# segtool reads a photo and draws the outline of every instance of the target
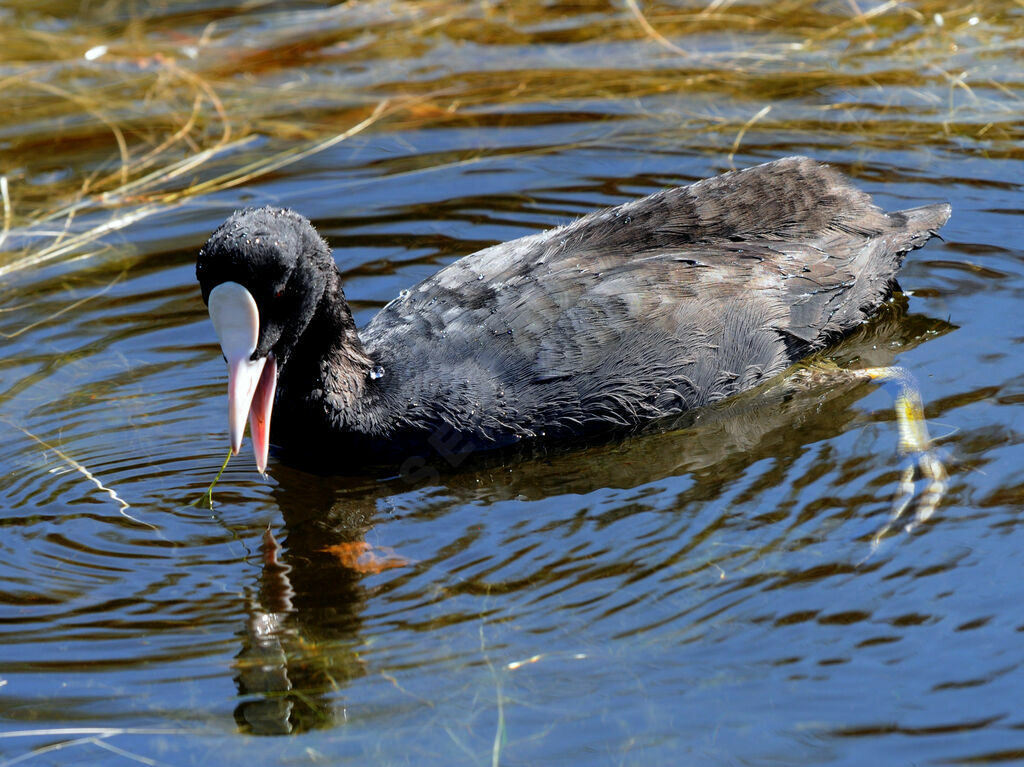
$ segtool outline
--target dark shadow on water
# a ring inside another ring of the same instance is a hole
[[[256,583],[237,661],[240,700],[235,717],[242,731],[257,734],[288,734],[340,724],[344,719],[343,692],[348,682],[367,673],[358,653],[363,609],[372,595],[362,583],[365,574],[327,548],[359,547],[389,498],[409,492],[439,493],[446,500],[438,513],[457,504],[522,499],[535,500],[566,494],[585,494],[604,488],[633,488],[667,477],[688,475],[693,482],[686,492],[687,500],[707,501],[724,494],[754,462],[770,457],[785,467],[797,460],[809,444],[834,437],[865,416],[856,403],[875,387],[839,374],[828,382],[807,389],[779,381],[686,416],[649,433],[619,439],[583,449],[551,451],[496,464],[492,459],[468,461],[456,470],[440,471],[438,482],[410,484],[405,477],[328,477],[279,464],[272,467],[277,486],[272,490],[288,534],[280,545],[268,532],[264,539],[262,575]],[[944,321],[906,313],[906,299],[899,294],[876,319],[829,350],[828,359],[850,369],[892,364],[897,354],[956,328]],[[785,482],[785,470],[772,474]],[[895,425],[892,451],[896,454]]]

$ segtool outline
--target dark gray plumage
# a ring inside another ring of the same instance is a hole
[[[710,403],[750,388],[861,323],[886,296],[906,252],[924,244],[949,219],[950,205],[938,204],[886,214],[835,170],[796,156],[674,189],[589,215],[567,226],[488,248],[449,265],[389,303],[357,333],[328,247],[298,213],[268,208],[238,211],[220,227],[200,252],[197,269],[205,300],[219,282],[236,281],[252,293],[260,313],[260,340],[254,356],[274,351],[280,371],[272,424],[273,441],[287,449],[312,454],[327,466],[400,461],[402,457],[498,448],[531,439],[564,439],[639,424]]]

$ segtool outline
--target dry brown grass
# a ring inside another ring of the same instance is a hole
[[[625,103],[633,115],[646,114],[662,140],[734,154],[757,136],[770,135],[859,142],[869,147],[942,146],[965,141],[991,156],[1022,156],[1024,72],[1018,65],[1024,13],[1021,3],[978,0],[951,9],[946,2],[784,0],[778,3],[712,0],[687,7],[629,0],[624,8],[611,3],[453,2],[359,3],[323,10],[297,10],[273,3],[175,12],[160,5],[101,3],[83,17],[77,1],[9,2],[0,22],[4,43],[0,87],[0,195],[3,205],[0,276],[38,263],[95,252],[109,234],[145,217],[229,187],[248,183],[364,131],[520,125],[533,111],[561,106],[564,119],[618,122]]]

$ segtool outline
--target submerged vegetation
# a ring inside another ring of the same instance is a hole
[[[770,134],[775,156],[794,146],[862,146],[865,152],[909,145],[936,148],[970,142],[974,152],[1019,157],[1024,131],[1024,70],[1005,66],[1024,46],[1024,3],[981,0],[956,6],[931,0],[912,3],[798,0],[768,3],[716,0],[706,3],[541,3],[370,2],[341,4],[136,2],[132,3],[20,0],[0,9],[3,38],[0,128],[0,193],[3,205],[0,276],[40,262],[86,255],[110,246],[110,234],[143,217],[264,177],[368,129],[392,132],[480,126],[509,127],[546,121],[604,124],[589,140],[629,142],[629,134],[728,156]],[[421,166],[470,161],[488,152],[482,147],[472,155],[434,154],[420,158]],[[623,114],[622,99],[632,99],[633,113]],[[549,152],[553,147],[525,147],[522,152]]]

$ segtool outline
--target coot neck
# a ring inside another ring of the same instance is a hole
[[[342,287],[340,275],[332,262],[327,277],[326,286],[317,304],[312,318],[280,371],[279,385],[282,398],[300,397],[323,400],[325,406],[336,411],[352,410],[364,392],[375,363],[366,353],[360,339]],[[343,419],[345,413],[337,412]],[[292,389],[292,381],[297,389]]]

